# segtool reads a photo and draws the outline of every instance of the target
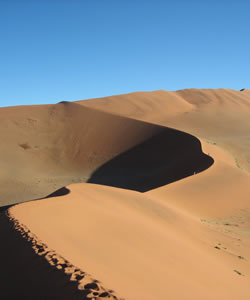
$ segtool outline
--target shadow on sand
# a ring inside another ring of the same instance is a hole
[[[16,299],[37,300],[53,300],[57,299],[66,300],[72,299],[77,300],[99,299],[98,296],[102,299],[119,299],[112,295],[112,291],[102,292],[99,285],[99,281],[95,280],[84,285],[81,290],[78,289],[79,281],[85,277],[85,272],[81,272],[77,269],[77,274],[73,280],[70,279],[72,274],[65,273],[64,268],[68,267],[72,268],[73,266],[65,260],[63,264],[53,256],[53,250],[51,259],[55,262],[53,267],[44,257],[50,255],[44,244],[37,244],[37,249],[42,252],[38,255],[34,250],[35,240],[30,238],[29,232],[21,232],[16,230],[14,222],[9,218],[8,213],[0,213],[0,239],[1,243],[0,250],[1,265],[0,274],[1,299],[8,300]]]
[[[14,203],[13,205],[9,205],[3,206],[0,207],[0,215],[2,213],[12,206],[15,205]]]
[[[70,190],[68,188],[64,187],[63,187],[59,189],[45,197],[39,199],[44,199],[53,197],[57,197],[66,195],[70,193]],[[39,200],[38,198],[37,200]]]
[[[61,188],[55,191],[47,196],[40,198],[32,200],[27,201],[25,202],[37,201],[35,200],[40,200],[48,198],[57,197],[66,195],[70,193],[70,190],[68,188],[64,187]],[[14,204],[3,206],[0,207],[0,214],[5,212],[6,211],[11,207],[15,205],[22,204],[20,203],[16,203]]]
[[[94,172],[88,182],[139,191],[140,192],[145,192],[150,190],[173,182],[195,174],[205,170],[213,164],[214,160],[209,156],[203,153],[199,139],[187,133],[165,127],[164,130],[155,136],[127,151],[119,155],[106,163],[96,170]]]

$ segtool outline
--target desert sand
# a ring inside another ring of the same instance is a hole
[[[250,127],[250,92],[225,89],[211,90],[190,89],[171,92],[162,90],[153,92],[140,92],[103,98],[60,103],[52,105],[9,107],[0,109],[0,134],[1,140],[0,155],[0,203],[3,211],[0,218],[1,255],[3,267],[2,292],[8,300],[19,295],[31,299],[104,299],[152,300],[161,299],[192,300],[196,299],[219,300],[250,299]]]

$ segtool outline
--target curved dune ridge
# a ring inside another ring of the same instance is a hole
[[[0,150],[0,203],[3,211],[0,216],[0,256],[3,260],[1,292],[5,300],[23,296],[27,299],[113,299],[142,300],[169,299],[183,300],[204,299],[222,300],[249,299],[250,269],[250,176],[249,171],[250,135],[250,95],[248,90],[238,91],[225,89],[211,90],[192,89],[173,92],[162,91],[134,93],[71,103],[66,101],[53,105],[10,107],[0,109],[0,135],[2,143]],[[10,204],[25,202],[11,207]]]
[[[73,182],[87,182],[103,184],[143,191],[166,184],[204,170],[212,164],[213,160],[202,152],[199,140],[189,134],[173,129],[102,112],[91,108],[87,108],[74,103],[65,102],[54,105],[40,106],[14,107],[2,109],[1,114],[2,123],[1,130],[3,145],[1,149],[1,167],[0,171],[1,183],[0,204],[6,205],[43,197],[57,189]],[[10,187],[15,185],[15,191]]]
[[[172,92],[162,90],[153,92],[141,92],[84,101],[76,101],[83,106],[93,107],[99,110],[106,111],[157,124],[181,130],[189,133],[198,137],[215,143],[229,152],[235,157],[239,166],[249,172],[250,170],[250,141],[249,137],[250,127],[250,91],[246,89],[242,91],[238,91],[229,89],[188,89]]]
[[[3,245],[0,250],[1,256],[7,258],[2,266],[1,273],[4,277],[1,281],[3,285],[2,291],[2,295],[9,299],[13,299],[21,297],[27,299],[72,299],[101,299],[105,298],[114,299],[120,299],[115,295],[113,290],[108,290],[102,287],[99,281],[92,278],[92,276],[70,263],[63,257],[59,255],[36,237],[28,228],[13,217],[10,211],[0,216],[0,222],[1,226],[0,233],[2,240],[5,238],[10,240],[7,245]],[[10,242],[14,243],[19,251],[19,255],[11,252]],[[30,263],[35,259],[35,264]],[[15,267],[11,270],[10,265]]]

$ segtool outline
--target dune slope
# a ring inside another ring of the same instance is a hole
[[[211,216],[201,219],[197,211],[200,205],[196,203],[193,215],[181,207],[181,203],[175,204],[176,198],[167,196],[163,199],[154,195],[98,185],[89,185],[85,183],[68,186],[70,193],[64,196],[22,204],[14,207],[10,210],[14,217],[26,224],[28,228],[59,253],[81,269],[87,270],[102,282],[104,286],[112,287],[118,295],[126,299],[202,299],[249,299],[250,268],[249,261],[249,238],[243,233],[233,233],[221,232],[212,222]],[[197,202],[203,193],[198,192],[192,200]],[[202,176],[203,173],[182,181]],[[213,184],[211,185],[210,200],[212,195]],[[241,228],[241,224],[234,220],[234,225],[238,224]],[[244,275],[237,275],[236,270]],[[184,189],[182,196],[186,195]],[[50,234],[46,231],[50,228]]]
[[[0,236],[5,242],[0,253],[2,257],[6,255],[17,267],[11,291],[18,290],[17,279],[24,269],[15,256],[16,250],[25,255],[29,279],[33,277],[31,270],[51,279],[46,281],[52,294],[47,294],[43,287],[43,280],[35,280],[34,286],[41,290],[48,299],[68,294],[73,300],[79,297],[97,299],[110,297],[114,299],[141,300],[165,299],[182,300],[204,299],[209,300],[248,300],[250,296],[250,214],[249,163],[250,95],[248,89],[241,92],[226,89],[212,90],[191,89],[173,92],[161,91],[122,95],[71,103],[65,102],[54,105],[0,109],[0,115],[3,125],[0,132],[4,145],[0,150],[1,201],[3,205],[49,196],[45,198],[12,206],[0,219]],[[12,275],[5,264],[5,292],[10,295],[8,283]],[[98,283],[98,287],[90,288],[86,283]],[[25,296],[25,287],[21,294]]]
[[[43,197],[63,186],[75,182],[88,182],[105,184],[143,191],[171,182],[204,170],[212,164],[212,159],[202,153],[200,142],[195,137],[180,131],[103,112],[73,103],[64,102],[54,105],[5,108],[0,110],[2,123],[0,135],[3,142],[0,152],[0,179],[0,205],[6,205]]]
[[[228,89],[188,89],[172,92],[164,91],[164,90],[152,92],[142,92],[96,99],[92,99],[87,101],[78,101],[76,102],[84,106],[94,107],[99,110],[108,111],[118,114],[178,129],[214,143],[223,148],[234,156],[239,166],[245,170],[250,171],[250,139],[249,135],[250,129],[250,91],[246,89],[243,91],[239,91]]]

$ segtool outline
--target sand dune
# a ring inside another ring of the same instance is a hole
[[[8,204],[41,197],[46,195],[65,185],[75,181],[87,181],[93,171],[114,157],[160,132],[163,128],[113,115],[86,108],[73,103],[61,103],[56,105],[42,106],[33,106],[9,108],[1,110],[2,121],[1,134],[3,145],[1,149],[1,181],[2,185],[1,192],[1,204]],[[14,183],[16,190],[10,188]]]
[[[75,265],[94,274],[106,286],[111,287],[120,295],[126,299],[221,299],[249,299],[249,238],[239,235],[242,239],[236,243],[235,237],[208,227],[209,218],[206,223],[201,222],[200,218],[187,213],[182,209],[177,209],[173,203],[167,203],[141,193],[87,184],[78,184],[67,187],[71,190],[69,195],[47,200],[22,204],[11,209],[12,214],[45,242]],[[244,276],[240,276],[233,271],[238,269]],[[245,260],[239,259],[241,255]],[[50,228],[50,234],[46,231]],[[216,249],[215,246],[222,248]]]
[[[205,299],[209,300],[240,299],[248,300],[250,296],[250,212],[249,163],[250,95],[248,90],[238,91],[224,89],[214,90],[203,90],[191,89],[174,92],[160,91],[115,96],[72,103],[65,102],[53,105],[13,107],[0,109],[1,128],[0,135],[3,145],[0,149],[0,189],[0,202],[4,205],[40,198],[50,194],[47,198],[12,206],[0,219],[0,238],[6,241],[0,251],[0,255],[7,258],[2,271],[4,277],[2,293],[16,298],[18,292],[32,298],[37,290],[36,299],[55,299],[100,299],[104,298],[138,300],[172,299],[181,300]],[[28,291],[27,280],[34,280],[33,289]],[[24,264],[14,255],[19,251]],[[15,273],[7,267],[12,262]],[[8,284],[12,280],[12,290]],[[39,274],[36,279],[32,274]],[[24,272],[25,264],[28,271]]]
[[[84,106],[96,108],[107,112],[111,112],[115,114],[126,116],[136,119],[141,119],[146,120],[150,122],[154,122],[159,123],[160,120],[166,120],[166,116],[167,117],[175,116],[182,113],[189,112],[195,109],[195,107],[193,104],[189,103],[175,92],[172,92],[162,90],[151,92],[137,92],[129,94],[122,95],[118,95],[109,97],[93,99],[81,101],[76,101],[76,103]]]
[[[213,157],[215,161],[213,166],[204,172],[196,176],[177,182],[165,187],[154,189],[148,193],[159,198],[169,199],[173,202],[186,210],[196,214],[202,217],[216,218],[230,216],[234,214],[241,213],[240,209],[250,209],[249,192],[250,194],[250,174],[247,172],[240,169],[236,166],[234,158],[228,153],[214,145],[203,142],[203,148],[205,153],[209,153]]]
[[[214,143],[228,151],[235,157],[239,166],[250,172],[250,140],[249,136],[250,128],[250,90],[239,91],[227,89],[188,89],[174,92],[163,91],[136,93],[77,102],[82,105],[94,107],[100,110],[107,111],[111,111],[116,114],[128,116],[138,119],[178,129]]]
[[[201,148],[199,140],[193,136],[173,129],[106,113],[74,103],[65,102],[54,105],[42,106],[29,106],[1,109],[2,124],[1,129],[1,138],[3,142],[1,149],[0,173],[1,181],[0,204],[5,205],[40,198],[45,196],[57,189],[73,182],[86,182],[99,183],[139,190],[147,190],[182,178],[205,169],[212,164],[212,159],[203,154]],[[15,189],[10,188],[14,185]]]

